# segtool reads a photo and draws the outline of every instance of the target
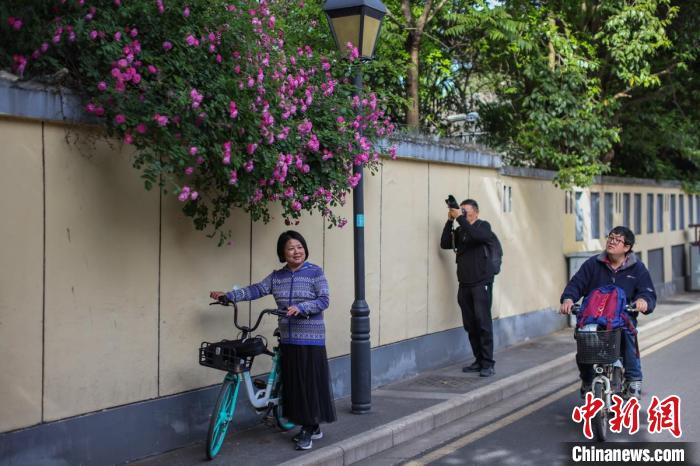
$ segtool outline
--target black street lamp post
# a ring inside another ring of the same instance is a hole
[[[363,175],[353,192],[354,246],[354,269],[355,297],[351,309],[351,409],[353,413],[362,414],[371,411],[371,357],[369,308],[365,299],[364,223]],[[326,0],[323,8],[327,15],[330,27],[337,46],[342,52],[346,51],[346,44],[350,42],[357,47],[361,60],[372,59],[381,27],[381,21],[386,12],[386,8],[380,0]],[[356,95],[360,96],[362,89],[362,75],[359,69],[354,80]],[[362,173],[362,166],[354,166],[354,174]]]

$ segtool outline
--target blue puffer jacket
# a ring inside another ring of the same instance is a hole
[[[630,253],[621,267],[615,271],[611,268],[606,252],[590,258],[585,262],[567,285],[561,297],[560,303],[569,298],[575,302],[586,296],[593,290],[602,286],[614,284],[624,290],[630,304],[639,298],[644,299],[648,304],[648,314],[654,310],[656,303],[656,295],[650,275],[644,264],[638,259],[634,253]],[[631,314],[636,318],[638,312]]]

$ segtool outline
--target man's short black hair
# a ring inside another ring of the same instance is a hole
[[[285,245],[290,239],[294,239],[300,242],[304,250],[306,255],[305,259],[308,260],[309,252],[306,241],[302,235],[296,231],[292,230],[289,230],[284,232],[279,236],[277,244],[277,252],[280,262],[285,262]]]
[[[624,226],[616,226],[609,232],[608,236],[613,234],[625,237],[624,238],[624,244],[630,246],[630,253],[635,243],[635,236],[633,232],[628,228]]]
[[[479,211],[479,207],[477,202],[475,200],[471,199],[465,199],[467,200],[463,200],[460,204],[460,206],[468,205],[472,206],[474,210]]]

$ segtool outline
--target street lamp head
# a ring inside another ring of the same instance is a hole
[[[383,3],[379,0],[325,0],[323,8],[326,13],[336,45],[341,52],[345,52],[347,42],[351,43],[358,48],[360,56],[364,59],[369,59],[373,57],[383,18],[387,10]]]

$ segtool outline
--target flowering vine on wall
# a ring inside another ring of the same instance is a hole
[[[382,155],[395,156],[395,150],[375,143],[395,130],[373,94],[353,98],[351,79],[358,65],[356,47],[347,43],[347,55],[317,54],[309,45],[285,43],[283,16],[287,8],[303,8],[303,4],[282,0],[242,0],[231,2],[215,0],[55,0],[9,0],[0,8],[0,65],[25,78],[49,75],[63,68],[68,69],[68,84],[83,95],[87,112],[103,120],[109,135],[137,148],[134,166],[140,169],[147,189],[158,186],[175,195],[198,229],[210,229],[225,238],[224,224],[234,206],[246,210],[256,220],[270,221],[269,203],[280,202],[286,219],[297,219],[303,211],[319,211],[331,226],[343,226],[347,221],[334,213],[333,208],[344,203],[347,192],[358,184],[360,175],[353,175],[353,166],[360,165],[374,171]]]

